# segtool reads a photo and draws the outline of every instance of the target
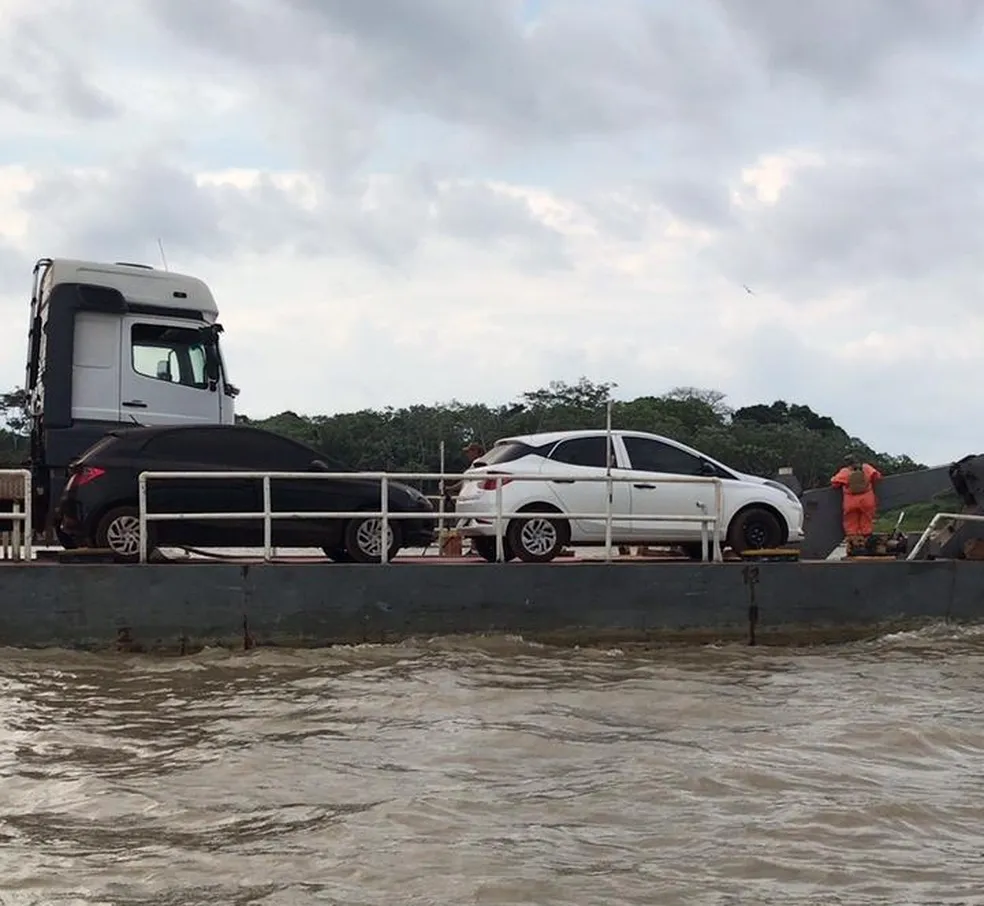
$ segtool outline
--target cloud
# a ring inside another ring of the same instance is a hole
[[[726,390],[735,405],[778,398],[808,403],[879,447],[936,461],[963,455],[974,443],[961,388],[976,386],[982,321],[977,256],[981,243],[984,122],[974,114],[984,81],[980,2],[920,0],[697,0],[682,5],[642,0],[463,3],[458,0],[209,0],[107,0],[83,9],[67,0],[8,0],[0,27],[0,105],[5,109],[5,153],[0,159],[0,309],[14,324],[25,320],[32,260],[48,254],[158,263],[160,238],[171,266],[206,278],[220,302],[228,358],[244,411],[260,416],[284,409],[318,412],[456,398],[501,401],[553,379],[615,380],[625,395],[659,392],[677,384]],[[26,338],[10,329],[0,357],[0,384],[20,381]]]

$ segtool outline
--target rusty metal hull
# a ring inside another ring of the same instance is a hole
[[[670,563],[651,562],[544,564],[395,563],[384,567],[324,563],[258,564],[195,562],[136,565],[102,564],[7,564],[0,567],[0,646],[116,649],[181,653],[209,646],[310,646],[389,642],[439,635],[506,633],[559,644],[608,644],[731,641],[804,644],[850,639],[942,620],[984,622],[984,561],[922,561]]]

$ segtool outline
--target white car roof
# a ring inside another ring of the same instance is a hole
[[[574,438],[604,435],[606,429],[579,429],[565,431],[545,432],[533,434],[512,436],[496,440],[493,445],[518,442],[533,447],[552,445],[560,441]],[[701,457],[729,472],[743,478],[751,478],[757,481],[763,480],[756,476],[746,475],[694,448],[672,438],[647,432],[612,428],[612,436],[647,438],[663,442],[696,456]]]
[[[547,444],[554,444],[562,440],[593,436],[604,435],[605,429],[580,429],[565,431],[546,432],[524,435],[517,435],[504,438],[495,441],[495,445],[513,442],[523,443],[530,446],[539,446]],[[629,430],[613,429],[611,434],[621,436],[638,436],[666,442],[689,449],[673,439],[651,433]]]

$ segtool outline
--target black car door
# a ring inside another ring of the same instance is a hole
[[[148,511],[152,513],[258,513],[263,509],[260,479],[217,478],[213,479],[168,478],[148,482]],[[236,445],[228,431],[218,427],[205,426],[167,431],[151,439],[142,451],[140,471],[195,472],[247,471],[236,459]],[[192,519],[157,522],[155,529],[159,543],[222,547],[255,547],[263,544],[263,520],[246,518],[222,520]]]
[[[218,427],[210,429],[215,438],[214,462],[225,464],[225,468],[261,473],[323,474],[326,467],[319,460],[318,452],[300,443],[267,431],[247,427],[225,428]],[[354,483],[343,479],[302,478],[270,478],[271,511],[275,514],[355,510],[358,500],[353,498]],[[272,539],[274,546],[322,547],[333,546],[340,537],[340,526],[336,520],[325,520],[272,518]],[[251,479],[251,490],[255,500],[254,509],[260,512],[263,508],[263,479]],[[249,527],[250,546],[263,544],[263,520],[253,522]]]

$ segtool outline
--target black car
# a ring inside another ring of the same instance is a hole
[[[73,463],[56,513],[56,524],[68,546],[110,549],[121,560],[136,560],[139,556],[138,476],[143,472],[335,472],[320,459],[318,451],[290,439],[254,427],[239,425],[199,425],[124,429],[109,432]],[[147,482],[147,513],[259,513],[263,511],[262,478],[221,479],[166,478]],[[381,518],[370,515],[360,518],[273,519],[272,544],[281,547],[319,547],[334,561],[380,562]],[[271,508],[273,512],[314,513],[377,512],[381,511],[381,482],[377,479],[271,479]],[[263,519],[190,519],[148,522],[148,551],[156,547],[263,547]],[[434,539],[436,526],[431,502],[416,489],[392,480],[388,484],[388,512],[420,514],[420,518],[396,518],[389,521],[389,558],[403,547],[427,547]]]

